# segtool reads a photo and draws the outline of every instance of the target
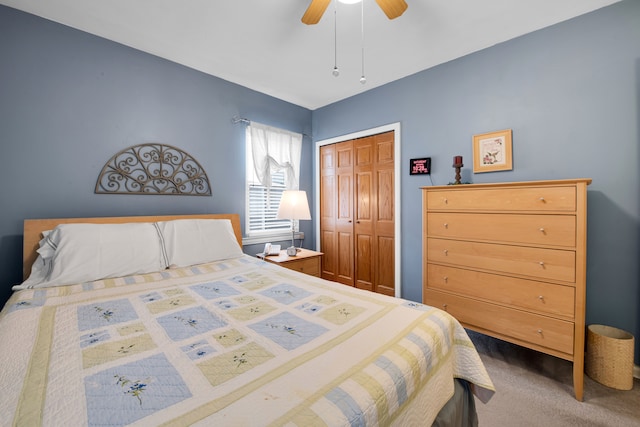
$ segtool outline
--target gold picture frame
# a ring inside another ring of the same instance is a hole
[[[512,141],[512,129],[507,129],[493,132],[475,135],[473,137],[473,172],[478,173],[500,171],[513,170]]]

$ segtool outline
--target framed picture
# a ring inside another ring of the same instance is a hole
[[[481,134],[473,136],[473,169],[474,173],[478,173],[498,171],[513,170],[512,157],[512,131],[509,129],[499,131]]]

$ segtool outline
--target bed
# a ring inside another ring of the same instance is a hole
[[[476,424],[473,394],[486,403],[495,389],[463,327],[446,312],[422,304],[363,291],[280,267],[242,253],[239,215],[206,215],[25,220],[24,232],[24,283],[18,286],[0,314],[1,369],[0,424],[21,426],[50,425],[166,425],[237,426],[448,425],[454,418],[459,426]]]

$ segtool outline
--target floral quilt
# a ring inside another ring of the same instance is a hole
[[[0,315],[1,369],[0,425],[82,425],[99,426],[134,425],[328,425],[402,425],[417,418],[428,426],[453,393],[453,377],[470,381],[477,396],[487,401],[494,387],[464,329],[449,314],[429,306],[359,290],[286,269],[248,256],[229,260],[148,274],[59,287],[16,291]]]

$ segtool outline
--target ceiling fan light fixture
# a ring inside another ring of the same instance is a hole
[[[301,19],[304,24],[310,25],[314,25],[319,22],[327,7],[333,0],[311,0],[311,2]],[[402,15],[407,10],[408,6],[405,0],[375,0],[378,5],[389,19],[394,19]],[[348,4],[365,3],[361,0],[334,0],[339,3]]]

